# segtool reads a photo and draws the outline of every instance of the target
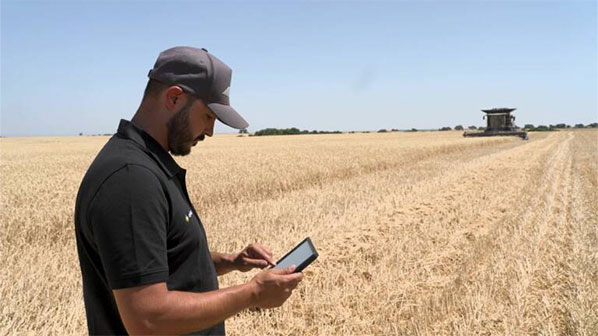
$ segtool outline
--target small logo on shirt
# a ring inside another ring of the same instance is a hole
[[[188,213],[185,217],[186,222],[189,222],[193,215],[192,209],[191,211],[190,209]]]
[[[228,97],[229,97],[230,86],[226,88],[222,93],[224,95]]]

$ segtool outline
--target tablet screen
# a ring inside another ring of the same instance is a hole
[[[295,249],[288,255],[278,262],[275,268],[285,268],[294,265],[298,267],[304,263],[304,262],[312,257],[317,254],[311,247],[307,239]]]

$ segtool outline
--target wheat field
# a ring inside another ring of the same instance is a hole
[[[195,147],[191,155],[176,160],[187,169],[189,194],[203,220],[213,251],[234,252],[255,241],[269,246],[279,257],[305,237],[310,235],[321,255],[305,272],[305,279],[287,302],[278,309],[244,311],[226,322],[230,335],[517,335],[598,335],[598,132],[594,130],[565,130],[557,132],[531,133],[529,142],[516,138],[463,138],[459,132],[370,133],[258,137],[216,136]],[[74,232],[73,215],[76,192],[85,171],[108,137],[66,137],[58,138],[0,138],[0,266],[0,293],[1,301],[0,334],[82,334],[87,331]],[[248,281],[256,272],[231,273],[220,278],[221,287]]]

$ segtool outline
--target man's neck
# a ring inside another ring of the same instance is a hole
[[[131,120],[133,124],[144,131],[157,141],[165,151],[169,151],[167,132],[167,122],[162,120],[161,119],[159,114],[157,111],[153,111],[148,108],[142,105],[137,111]]]

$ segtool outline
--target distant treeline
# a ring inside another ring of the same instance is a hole
[[[110,136],[114,134],[112,133],[105,133],[101,134],[100,133],[96,134],[89,134],[86,136]],[[82,136],[86,135],[82,132],[81,132],[77,135]]]
[[[526,124],[524,125],[524,129],[528,131],[552,131],[557,129],[580,128],[598,128],[598,123],[592,123],[585,125],[580,123],[573,126],[562,123],[558,123],[560,124],[553,125],[551,124],[547,126],[545,125],[541,125],[535,126],[532,124]]]
[[[473,125],[468,127],[469,130],[483,130],[486,128],[484,127],[478,127]],[[454,128],[454,130],[460,131],[464,130],[464,126],[460,125],[456,125]],[[440,131],[448,131],[453,130],[452,128],[447,126],[448,127],[444,127],[437,129]]]
[[[245,128],[239,131],[240,134],[247,134],[250,136],[286,135],[313,134],[340,134],[345,132],[335,130],[337,131],[301,130],[295,127],[287,128],[282,129],[276,128],[268,128],[257,131],[251,135]],[[586,125],[582,124],[576,124],[572,126],[562,123],[554,125],[540,125],[536,126],[532,124],[525,124],[524,129],[528,131],[553,131],[557,129],[576,128],[598,128],[598,123],[591,123]],[[403,132],[417,132],[419,129],[414,128],[403,130],[393,128],[389,130],[385,129],[381,129],[376,132],[380,133],[405,131]],[[437,129],[439,131],[449,131],[454,130],[461,131],[465,129],[464,125],[457,125],[453,127],[448,126]],[[482,131],[486,128],[472,125],[467,127],[470,130],[478,130]],[[344,133],[368,133],[375,132],[377,131],[350,131]]]
[[[344,132],[338,131],[325,131],[311,130],[313,131],[305,130],[301,130],[297,128],[293,127],[291,128],[280,129],[274,128],[268,128],[257,131],[252,135],[255,136],[280,135],[287,135],[308,134],[339,134]],[[243,134],[244,132],[239,131]]]
[[[293,127],[291,128],[280,129],[276,128],[268,128],[257,131],[249,136],[255,136],[278,135],[287,135],[310,134],[334,134],[351,133],[349,134],[358,133],[369,133],[373,131],[353,131],[343,132],[338,130],[334,131],[303,130]],[[399,132],[399,129],[393,129],[389,130],[385,129],[381,129],[377,131],[378,133],[393,132]],[[248,130],[240,130],[239,133],[242,134],[248,134]],[[415,128],[410,131],[417,131]]]

